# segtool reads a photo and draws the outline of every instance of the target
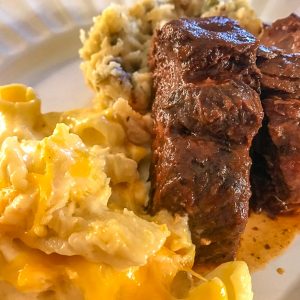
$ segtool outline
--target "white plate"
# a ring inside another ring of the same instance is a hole
[[[85,28],[90,25],[93,16],[97,14],[110,1],[98,0],[57,0],[53,1],[43,0],[9,0],[0,2],[0,85],[15,82],[25,83],[35,88],[43,101],[42,108],[44,112],[53,110],[60,111],[82,106],[87,104],[92,94],[86,86],[79,68],[78,50],[80,46],[78,35],[79,28]],[[254,300],[300,300],[300,237],[294,242],[283,255],[275,259],[262,270],[253,274]],[[270,22],[275,19],[286,16],[292,12],[300,13],[300,0],[290,0],[286,1],[278,0],[252,0],[253,4],[258,13],[265,22]],[[280,266],[286,271],[284,275],[280,275],[275,271]]]

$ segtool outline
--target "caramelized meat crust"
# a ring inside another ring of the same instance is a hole
[[[264,46],[260,46],[258,52],[258,57],[257,64],[262,74],[261,83],[263,95],[262,100],[266,95],[291,94],[300,98],[300,52],[290,53],[288,54],[278,49],[274,49],[268,48]],[[300,30],[299,33],[300,36]]]
[[[299,145],[300,113],[300,18],[294,14],[286,18],[277,21],[267,29],[261,41],[263,45],[271,46],[271,48],[264,46],[259,47],[257,64],[262,74],[261,84],[262,88],[262,102],[265,114],[264,124],[255,140],[252,153],[253,157],[253,167],[251,173],[251,180],[253,192],[253,205],[256,210],[265,210],[272,215],[300,212],[300,178],[298,174],[300,170],[300,149]]]
[[[263,45],[270,47],[275,47],[280,49],[287,53],[292,53],[299,52],[300,46],[300,36],[299,32],[300,24],[300,18],[296,14],[292,14],[285,18],[276,21],[270,26],[265,29],[262,39]]]
[[[150,65],[153,71],[155,94],[155,100],[153,104],[154,132],[152,174],[152,198],[149,204],[149,210],[153,213],[165,208],[173,213],[188,214],[193,241],[196,246],[197,262],[220,262],[234,259],[241,235],[247,222],[250,193],[249,175],[251,163],[249,149],[253,138],[261,124],[263,113],[258,93],[260,74],[256,66],[256,54],[258,42],[254,36],[239,27],[235,21],[222,17],[199,19],[181,19],[167,23],[155,36],[150,57]]]

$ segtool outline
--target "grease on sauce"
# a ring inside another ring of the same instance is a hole
[[[276,270],[278,274],[283,275],[285,272],[286,271],[282,268],[277,268]]]
[[[237,259],[246,261],[251,271],[254,271],[266,265],[270,260],[279,255],[286,249],[300,231],[300,216],[282,216],[272,219],[263,214],[259,214],[251,213],[244,233],[241,240],[241,244],[237,255]]]

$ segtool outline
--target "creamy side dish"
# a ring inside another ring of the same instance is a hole
[[[243,299],[252,300],[251,280],[247,266],[244,262],[232,262],[222,265],[204,278],[192,271],[195,249],[191,239],[187,217],[173,216],[165,211],[153,216],[146,214],[145,207],[149,199],[149,170],[151,150],[151,134],[152,122],[149,112],[151,97],[151,75],[147,66],[147,53],[154,30],[168,20],[184,15],[202,15],[204,7],[208,14],[216,3],[192,1],[187,5],[182,1],[162,1],[142,0],[130,7],[112,5],[95,18],[93,27],[87,35],[82,32],[83,47],[80,51],[83,72],[87,82],[96,93],[91,107],[60,113],[41,114],[41,102],[32,88],[17,84],[0,87],[0,299],[156,299]],[[243,12],[252,10],[243,2]]]
[[[99,111],[90,109],[62,114],[44,115],[40,112],[40,102],[32,89],[21,85],[12,85],[0,87],[2,114],[2,142],[0,152],[0,192],[1,196],[0,217],[2,265],[0,278],[25,291],[44,292],[61,286],[60,277],[72,281],[72,275],[67,271],[68,265],[82,264],[82,272],[88,272],[90,266],[102,276],[98,267],[122,274],[135,273],[138,267],[147,265],[149,259],[155,258],[161,252],[167,251],[169,263],[174,277],[178,270],[191,266],[193,262],[194,247],[191,241],[186,218],[173,218],[165,212],[155,217],[140,216],[148,194],[149,185],[139,172],[138,163],[149,154],[146,147],[139,146],[129,141],[130,129],[117,120],[117,110]],[[121,114],[132,114],[126,101]],[[64,121],[53,128],[53,119]],[[95,297],[86,299],[95,299],[103,293],[100,291]],[[50,274],[47,269],[54,267]]]

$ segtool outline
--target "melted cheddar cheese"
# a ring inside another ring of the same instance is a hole
[[[61,281],[67,281],[70,285],[74,285],[80,289],[81,296],[87,300],[97,300],[101,299],[110,300],[115,300],[119,299],[126,300],[134,299],[139,300],[173,300],[178,299],[173,294],[171,288],[171,283],[178,271],[178,268],[172,259],[172,255],[166,249],[162,249],[162,251],[150,259],[147,265],[139,268],[129,268],[123,271],[117,270],[107,265],[91,263],[80,257],[65,257],[58,255],[46,255],[41,252],[32,250],[24,252],[18,256],[11,262],[7,264],[2,258],[0,273],[0,279],[8,282],[24,292],[35,292],[49,288],[54,289],[59,285]],[[234,300],[251,299],[248,294],[252,292],[249,287],[241,286],[241,278],[249,280],[249,274],[246,265],[241,262],[235,262],[222,265],[199,284],[192,288],[187,294],[184,299],[189,300]],[[230,281],[233,276],[234,281]]]
[[[205,279],[191,270],[194,260],[195,248],[191,240],[187,217],[172,216],[164,210],[155,216],[144,215],[143,208],[148,200],[149,183],[148,178],[150,142],[149,119],[136,113],[125,100],[119,99],[112,106],[101,109],[91,108],[57,114],[42,115],[40,111],[40,102],[32,89],[22,85],[0,86],[0,283],[5,282],[14,287],[19,295],[39,299],[49,299],[96,300],[100,299],[111,300],[174,300],[179,299],[194,300],[198,299],[213,300],[252,300],[251,280],[246,263],[236,262],[222,265]],[[186,280],[178,279],[182,271]],[[179,288],[181,296],[176,295]]]

